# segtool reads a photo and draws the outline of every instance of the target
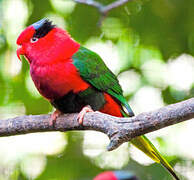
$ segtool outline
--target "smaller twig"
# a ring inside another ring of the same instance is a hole
[[[91,6],[92,6],[98,9],[104,8],[102,7],[104,6],[100,3],[92,0],[73,0],[77,3],[85,4]]]
[[[73,0],[77,3],[85,4],[97,8],[102,15],[106,15],[109,11],[122,5],[130,1],[133,1],[131,0],[118,0],[114,2],[107,5],[106,6],[96,1],[92,0]]]
[[[131,0],[118,0],[114,2],[107,5],[104,5],[96,1],[92,0],[73,0],[77,3],[85,4],[91,6],[92,6],[98,9],[98,10],[101,14],[101,17],[98,23],[99,27],[102,23],[102,22],[106,17],[109,11],[111,11],[111,10],[120,6],[130,1],[133,1]]]
[[[130,1],[133,1],[131,0],[119,0],[117,1],[116,1],[112,3],[102,7],[103,8],[99,9],[102,14],[106,14],[111,10],[120,6]]]

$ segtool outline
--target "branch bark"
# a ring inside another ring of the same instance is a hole
[[[129,141],[133,138],[171,125],[187,120],[194,118],[194,98],[167,106],[154,111],[142,113],[136,116],[129,118],[120,118],[101,113],[100,112],[88,113],[85,115],[83,125],[79,125],[77,118],[77,114],[65,114],[59,117],[53,127],[49,123],[50,119],[50,115],[36,115],[22,116],[5,120],[0,120],[0,136],[7,136],[23,134],[36,132],[55,131],[59,131],[63,132],[71,130],[94,130],[102,132],[106,134],[110,139],[110,143],[107,149],[112,150],[116,148],[123,143]]]

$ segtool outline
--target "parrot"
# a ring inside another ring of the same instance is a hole
[[[120,171],[106,171],[97,175],[93,180],[138,180],[138,178],[133,174],[127,171],[123,171],[119,170]]]
[[[134,114],[126,99],[124,98],[122,89],[117,78],[104,62],[98,54],[84,47],[74,40],[67,31],[55,25],[48,18],[44,18],[25,28],[18,37],[16,42],[18,46],[16,53],[19,59],[22,54],[28,62],[30,67],[30,75],[39,93],[55,107],[56,111],[51,114],[51,125],[55,123],[58,116],[64,113],[79,113],[78,118],[79,123],[83,125],[83,121],[84,115],[88,112],[99,111],[117,117],[132,117]],[[161,163],[176,180],[180,180],[179,179],[172,167],[167,161],[159,152],[151,142],[144,134],[131,140],[131,143],[157,163]]]

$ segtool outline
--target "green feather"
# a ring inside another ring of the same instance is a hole
[[[124,112],[121,108],[121,111],[124,117],[133,116],[134,114],[125,98],[124,98],[122,90],[117,78],[108,68],[100,57],[100,56],[93,52],[83,47],[80,47],[79,51],[74,54],[73,57],[73,63],[75,66],[79,71],[81,77],[100,91],[105,92],[109,94],[115,98],[127,109],[128,113]],[[131,143],[135,146],[142,151],[153,160],[158,163],[160,163],[173,175],[176,180],[180,180],[179,179],[176,175],[173,169],[167,161],[162,156],[157,150],[154,146],[146,137],[147,136],[141,136],[131,140]]]
[[[129,116],[133,116],[134,114],[132,110],[126,100],[123,96],[123,92],[117,78],[108,68],[100,57],[100,56],[93,52],[83,47],[80,47],[79,51],[74,54],[72,58],[73,58],[73,63],[79,71],[80,74],[83,79],[93,85],[94,87],[103,92],[106,92],[114,97],[128,110]]]

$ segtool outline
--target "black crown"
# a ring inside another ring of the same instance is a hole
[[[43,37],[49,33],[52,29],[56,27],[57,26],[52,24],[52,23],[53,22],[47,19],[44,19],[40,21],[42,22],[37,26],[36,27],[38,28],[35,28],[35,32],[33,36],[34,37],[39,38]]]

